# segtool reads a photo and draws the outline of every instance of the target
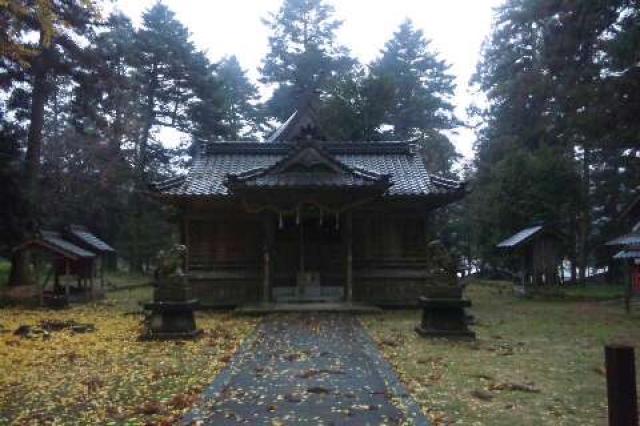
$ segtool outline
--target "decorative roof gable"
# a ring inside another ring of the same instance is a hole
[[[302,142],[294,149],[271,166],[253,169],[242,173],[231,173],[227,175],[225,185],[231,189],[250,186],[257,187],[316,187],[320,186],[327,187],[357,187],[377,185],[384,190],[391,186],[390,176],[369,171],[346,165],[314,143],[308,142]]]
[[[266,141],[269,143],[295,143],[301,141],[324,141],[328,140],[327,135],[321,127],[317,115],[315,105],[317,97],[316,93],[312,92],[303,97],[298,107],[293,113]]]

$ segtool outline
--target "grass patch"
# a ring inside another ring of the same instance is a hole
[[[0,424],[132,424],[162,424],[174,422],[193,404],[202,390],[227,363],[244,337],[253,329],[256,320],[235,317],[228,313],[197,313],[198,326],[206,332],[201,339],[191,342],[139,342],[142,316],[130,313],[139,310],[139,301],[149,299],[151,295],[150,287],[108,292],[107,299],[99,303],[72,307],[61,311],[13,308],[0,310],[0,386]],[[68,330],[51,332],[48,338],[21,338],[12,333],[21,325],[36,325],[44,320],[72,320],[96,325],[96,332],[76,334]]]
[[[0,260],[0,289],[6,286],[7,286],[9,278],[11,263],[5,260]]]
[[[395,367],[401,378],[435,424],[522,425],[575,425],[606,424],[607,412],[603,345],[612,341],[626,341],[636,346],[640,344],[639,314],[625,315],[622,303],[530,300],[515,299],[508,284],[495,283],[472,284],[468,287],[467,294],[473,303],[472,311],[478,323],[474,328],[479,339],[472,343],[427,340],[417,336],[413,329],[421,316],[418,310],[390,312],[362,317],[362,321],[377,341],[385,355]]]
[[[108,290],[116,290],[120,288],[137,287],[147,285],[152,285],[153,277],[149,275],[145,275],[138,273],[133,273],[121,271],[110,271],[105,274],[105,283]]]
[[[562,291],[566,298],[577,301],[584,301],[611,300],[624,298],[625,292],[625,286],[620,284],[588,284],[586,285],[581,285],[569,286],[562,289]]]

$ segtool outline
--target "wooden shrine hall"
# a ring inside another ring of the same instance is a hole
[[[431,175],[413,145],[407,142],[335,142],[318,126],[314,106],[307,101],[265,142],[219,142],[203,145],[187,175],[153,184],[154,195],[178,209],[181,241],[189,249],[185,266],[195,295],[203,306],[231,306],[260,303],[352,302],[388,306],[415,305],[429,287],[450,283],[452,279],[431,272],[428,258],[429,212],[462,198],[466,191],[461,183]]]

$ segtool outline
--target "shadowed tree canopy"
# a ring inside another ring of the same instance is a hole
[[[425,160],[432,170],[442,173],[449,173],[457,157],[454,146],[443,132],[454,128],[461,123],[454,117],[452,100],[455,88],[454,77],[449,71],[450,66],[431,50],[422,30],[416,29],[410,20],[405,20],[382,50],[382,56],[371,65],[371,72],[374,78],[384,82],[391,87],[392,94],[384,116],[384,123],[391,126],[390,132],[394,138],[402,140],[414,140],[419,143],[423,151]]]
[[[333,17],[334,9],[322,0],[285,0],[279,11],[264,20],[271,32],[269,39],[269,51],[263,60],[261,81],[266,84],[275,86],[275,91],[266,106],[268,115],[283,121],[291,114],[301,93],[313,89],[325,90],[342,74],[348,71],[354,64],[346,48],[338,44],[335,39],[335,32],[343,23]]]
[[[638,120],[628,120],[632,113],[638,115],[638,79],[640,64],[634,51],[639,46],[638,1],[619,0],[607,2],[536,0],[509,0],[497,12],[493,34],[485,44],[475,81],[488,97],[488,105],[477,116],[485,123],[479,130],[475,157],[476,184],[470,207],[475,225],[469,228],[483,230],[476,237],[480,256],[488,258],[494,255],[495,240],[528,224],[527,218],[541,217],[561,223],[567,236],[565,253],[579,268],[583,280],[588,266],[608,262],[611,256],[594,257],[595,249],[615,233],[614,219],[636,190],[640,167],[637,141],[640,134]],[[533,167],[535,163],[523,162],[523,158],[543,158],[548,157],[546,167]],[[520,190],[510,190],[514,182],[519,182],[528,174],[530,178]]]
[[[13,100],[19,111],[17,118],[28,120],[24,168],[20,171],[24,189],[25,208],[16,210],[14,214],[21,214],[21,221],[13,222],[21,227],[13,235],[22,240],[28,231],[34,230],[39,222],[41,165],[46,106],[55,88],[56,79],[61,76],[68,76],[74,80],[87,64],[86,49],[82,46],[98,21],[97,9],[93,3],[79,0],[59,1],[44,0],[37,2],[11,0],[3,3],[0,12],[0,88],[7,92],[17,89]],[[11,285],[25,282],[27,274],[24,256],[19,254],[12,257]]]
[[[225,120],[228,126],[230,139],[234,140],[255,138],[258,133],[265,130],[261,114],[262,113],[259,103],[259,96],[257,87],[251,82],[242,68],[235,55],[224,58],[217,66],[217,75],[222,84],[222,94],[224,101],[223,107]]]

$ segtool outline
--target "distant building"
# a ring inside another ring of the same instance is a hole
[[[116,260],[116,253],[115,249],[92,233],[83,225],[72,225],[66,226],[63,234],[65,238],[74,244],[96,254],[96,263],[95,267],[97,276],[100,280],[101,286],[104,286],[104,271],[115,264]]]
[[[525,289],[530,286],[555,285],[559,283],[559,268],[561,263],[560,246],[560,236],[548,226],[536,225],[521,230],[498,244],[497,248],[508,250],[519,263],[518,270],[519,282]]]
[[[47,295],[63,295],[69,296],[73,293],[77,294],[81,293],[94,296],[94,284],[97,277],[103,284],[103,267],[106,256],[115,255],[114,249],[89,231],[85,226],[72,225],[65,228],[63,232],[44,230],[37,232],[35,236],[14,248],[14,251],[30,251],[36,277],[32,277],[39,288],[40,298],[44,300]]]
[[[629,306],[628,301],[632,294],[640,294],[640,196],[637,196],[631,204],[620,214],[619,219],[631,231],[606,243],[606,245],[615,247],[619,249],[613,257],[624,262],[626,265],[627,280],[628,284],[627,295],[627,307]]]

